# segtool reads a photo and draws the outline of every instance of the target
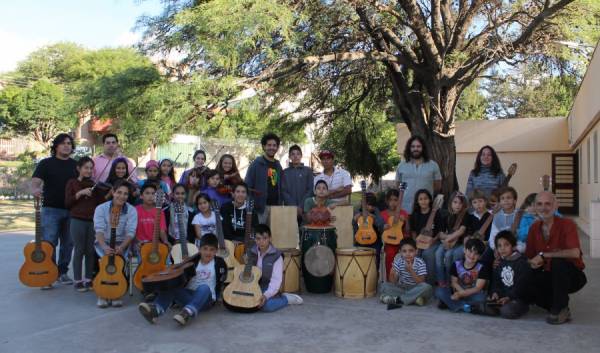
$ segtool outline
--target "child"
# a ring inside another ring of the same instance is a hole
[[[195,217],[192,208],[188,207],[186,203],[186,189],[184,185],[178,183],[174,185],[172,192],[172,201],[173,201],[167,210],[165,210],[168,233],[168,239],[171,245],[178,243],[180,236],[177,215],[174,208],[174,204],[180,204],[184,211],[182,214],[182,221],[186,228],[186,232],[185,236],[188,242],[195,243],[196,238],[194,228],[192,224],[192,219]]]
[[[243,253],[243,245],[246,228],[246,216],[247,212],[246,208],[246,204],[248,192],[248,186],[244,183],[240,183],[234,187],[233,196],[233,201],[227,203],[221,207],[222,226],[225,239],[233,241],[236,248],[235,258],[242,263]],[[253,212],[251,221],[253,225],[258,224],[258,217],[256,212]]]
[[[314,187],[315,197],[310,197],[305,199],[303,212],[304,214],[305,224],[310,224],[322,226],[327,226],[336,219],[331,215],[331,211],[336,207],[336,203],[327,197],[328,193],[328,186],[325,180],[318,180]],[[316,209],[320,211],[312,211]],[[325,209],[321,208],[325,206]],[[326,208],[327,212],[325,212]]]
[[[516,208],[517,194],[515,189],[511,187],[505,187],[498,189],[497,193],[499,196],[499,204],[501,209],[494,216],[491,227],[490,236],[488,242],[488,248],[482,257],[481,261],[487,265],[491,265],[497,257],[495,250],[495,243],[494,239],[497,233],[503,230],[510,230],[515,219],[516,213],[515,206]]]
[[[538,218],[535,211],[534,205],[535,201],[536,193],[531,193],[524,199],[523,203],[520,208],[524,211],[517,229],[517,244],[516,248],[520,253],[524,254],[526,249],[526,245],[529,229],[531,226]]]
[[[211,200],[209,196],[205,193],[201,193],[196,196],[196,203],[198,210],[198,212],[193,218],[192,224],[194,228],[195,232],[196,243],[199,244],[203,236],[207,234],[216,234],[216,216],[211,207]]]
[[[108,184],[113,185],[118,180],[127,180],[129,176],[128,164],[126,158],[120,157],[114,160],[109,171],[108,177],[106,181]]]
[[[473,211],[468,217],[468,224],[469,226],[467,231],[468,235],[464,238],[463,244],[469,239],[473,237],[481,228],[488,218],[492,216],[487,207],[487,198],[484,192],[479,189],[474,189],[469,197]],[[491,224],[486,230],[483,236],[480,240],[484,241],[488,241],[491,229]]]
[[[511,319],[516,319],[528,312],[528,305],[518,298],[518,294],[523,285],[528,279],[531,272],[531,268],[526,257],[516,250],[517,240],[513,234],[509,230],[505,230],[498,233],[495,238],[495,246],[500,256],[500,263],[493,271],[493,277],[490,300],[490,302],[500,306],[498,307],[488,305],[485,312],[495,315],[500,315],[504,318]]]
[[[142,204],[135,207],[137,212],[137,227],[136,232],[137,248],[139,249],[142,243],[150,242],[153,240],[155,219],[157,210],[155,202],[156,186],[154,183],[146,183],[141,189],[141,194]],[[159,233],[160,239],[164,244],[168,244],[166,233],[166,222],[164,213],[160,210],[160,231]]]
[[[215,200],[220,208],[222,205],[231,201],[231,196],[224,194],[219,193],[217,189],[220,183],[220,177],[219,173],[215,170],[209,170],[204,173],[207,179],[206,186],[201,191],[209,196],[211,200]]]
[[[168,194],[169,189],[165,183],[160,180],[159,175],[159,163],[154,160],[149,160],[146,164],[145,171],[147,178],[146,180],[138,180],[138,188],[141,189],[144,184],[149,183],[154,183],[158,185],[165,194]]]
[[[393,260],[393,268],[389,276],[391,282],[383,282],[381,286],[381,293],[380,298],[381,302],[388,305],[388,310],[403,304],[408,305],[415,303],[420,306],[424,305],[431,296],[433,291],[432,286],[425,282],[427,271],[425,263],[422,258],[416,257],[417,248],[415,240],[411,238],[403,238],[400,243],[400,251]]]
[[[489,268],[479,261],[480,258],[485,249],[484,243],[478,239],[469,239],[466,243],[464,248],[465,256],[464,260],[459,260],[452,264],[451,271],[451,287],[438,287],[436,290],[436,296],[440,301],[440,309],[445,304],[449,309],[455,312],[463,310],[467,312],[475,311],[480,312],[485,302],[486,298],[484,289],[490,278]]]
[[[440,232],[441,245],[436,249],[436,273],[438,285],[442,287],[448,286],[450,268],[451,264],[462,258],[464,254],[462,237],[466,234],[468,219],[466,213],[468,207],[466,197],[461,193],[457,191],[451,194],[448,210],[448,214],[445,218],[447,232]]]
[[[173,186],[177,183],[176,182],[173,162],[169,159],[165,158],[159,162],[160,180],[166,184],[168,188],[167,194],[171,194]]]
[[[200,259],[196,267],[196,275],[190,279],[185,288],[179,288],[160,292],[155,300],[151,303],[142,302],[138,306],[139,311],[146,320],[152,324],[156,323],[157,318],[163,314],[174,301],[184,307],[173,318],[179,325],[184,326],[201,312],[209,309],[213,306],[220,294],[227,276],[227,267],[224,261],[221,257],[216,256],[218,245],[217,237],[213,234],[208,234],[202,238],[200,246]]]
[[[360,246],[367,247],[375,249],[376,253],[376,268],[379,269],[380,260],[382,243],[381,236],[384,226],[384,222],[377,207],[377,202],[376,198],[374,194],[369,192],[365,195],[367,207],[368,216],[369,215],[373,217],[373,227],[377,237],[375,243],[368,245],[364,245],[358,244],[354,239],[354,246]],[[360,217],[363,215],[361,206],[355,214],[353,220],[353,227],[355,234],[359,227],[358,222]]]
[[[390,216],[396,217],[398,212],[397,208],[401,207],[399,200],[399,191],[396,189],[390,189],[386,192],[385,199],[387,209],[381,212],[381,216],[384,223],[384,230],[390,229],[390,225],[388,223]],[[386,273],[390,274],[391,267],[395,257],[398,253],[400,249],[400,245],[384,244]],[[410,237],[409,230],[409,217],[408,212],[401,208],[400,215],[404,222],[403,227],[403,234],[404,238]]]
[[[412,213],[409,218],[409,223],[411,236],[414,240],[426,226],[430,214],[432,210],[433,202],[431,193],[425,189],[420,189],[415,194]],[[435,283],[435,253],[439,245],[439,233],[444,230],[442,215],[437,211],[432,226],[433,241],[429,249],[421,250],[419,256],[421,256],[427,265],[427,282],[432,285]]]
[[[243,181],[240,175],[236,164],[235,159],[231,154],[225,154],[220,157],[216,170],[220,174],[222,184],[230,190],[232,190],[234,185],[236,185]]]
[[[87,292],[91,287],[96,257],[95,259],[94,240],[95,240],[93,218],[95,208],[101,203],[106,201],[107,192],[93,187],[94,183],[91,178],[94,167],[94,161],[89,157],[86,156],[79,159],[77,163],[77,170],[79,174],[78,178],[71,179],[66,183],[65,200],[65,207],[70,210],[70,233],[74,243],[73,269],[74,279],[74,288],[80,292]],[[85,256],[85,277],[82,279],[82,262]]]
[[[286,293],[278,294],[280,290],[283,278],[283,256],[281,252],[271,244],[271,230],[267,225],[259,224],[255,228],[255,244],[250,251],[248,263],[261,269],[262,273],[259,284],[263,293],[260,306],[262,311],[271,312],[278,310],[290,304],[302,304],[303,300],[298,294]]]
[[[127,203],[131,188],[130,184],[125,181],[117,181],[112,188],[112,200],[101,204],[95,209],[93,221],[96,241],[95,246],[96,252],[99,257],[114,253],[126,257],[130,243],[134,239],[137,225],[137,211],[131,204]],[[111,232],[111,213],[112,207],[117,207],[121,208],[121,212],[116,230],[116,241],[115,248],[111,248],[109,244]],[[101,308],[105,308],[109,306],[118,307],[122,306],[122,300],[114,300],[110,301],[106,299],[98,297],[97,306]]]
[[[187,196],[186,203],[191,209],[196,209],[195,198],[200,191],[200,190],[204,185],[200,183],[203,179],[203,174],[201,168],[192,168],[189,172],[185,181],[185,187],[187,191]]]

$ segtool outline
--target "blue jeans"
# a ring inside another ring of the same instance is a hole
[[[286,297],[282,295],[279,295],[272,297],[269,299],[267,299],[261,310],[265,312],[273,312],[283,308],[284,307],[288,305],[288,301]]]
[[[214,302],[212,297],[212,293],[208,285],[204,284],[193,290],[185,288],[180,288],[168,291],[159,292],[158,296],[155,300],[154,303],[157,307],[159,314],[164,313],[172,303],[174,301],[188,309],[195,317],[200,312],[206,310],[211,307]]]
[[[433,286],[435,285],[436,275],[435,271],[436,267],[436,252],[441,243],[436,242],[429,247],[429,248],[425,250],[421,250],[421,255],[420,255],[423,259],[426,265],[427,271],[426,282]]]
[[[439,300],[446,304],[451,311],[457,312],[462,310],[465,304],[473,305],[477,305],[485,303],[486,297],[485,291],[479,292],[474,294],[470,296],[459,300],[455,300],[451,299],[452,293],[450,287],[437,287],[436,290],[436,295]]]
[[[439,283],[448,283],[450,278],[450,269],[452,264],[456,261],[461,259],[464,255],[464,247],[462,244],[456,246],[451,249],[446,249],[441,244],[437,249],[435,254],[436,278]]]
[[[48,241],[54,245],[55,249],[53,256],[53,260],[58,266],[59,274],[66,274],[70,263],[73,249],[73,243],[69,231],[69,211],[65,209],[46,207],[42,207],[41,212],[41,223],[43,236],[44,240]],[[56,257],[56,248],[59,246],[58,263]]]

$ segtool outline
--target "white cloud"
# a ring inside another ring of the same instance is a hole
[[[24,60],[28,54],[42,46],[49,44],[48,40],[41,38],[32,39],[23,37],[15,33],[1,29],[0,30],[0,72],[4,72],[14,70],[17,66],[18,62]]]
[[[141,39],[141,35],[139,33],[128,31],[129,32],[124,32],[122,33],[116,38],[115,43],[116,46],[131,46],[135,44]]]

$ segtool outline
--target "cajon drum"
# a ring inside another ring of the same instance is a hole
[[[352,223],[354,212],[353,206],[350,205],[346,206],[337,206],[333,211],[333,215],[337,220],[331,224],[336,227],[337,233],[337,248],[346,248],[354,246],[354,232],[353,228]]]
[[[293,206],[270,206],[270,226],[272,234],[272,242],[274,246],[280,249],[285,248],[298,248],[299,242],[297,216],[297,207]]]

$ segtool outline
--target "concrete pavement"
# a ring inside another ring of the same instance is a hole
[[[0,352],[44,352],[48,353],[91,352],[242,352],[246,353],[263,352],[328,352],[501,352],[512,351],[535,352],[594,352],[600,347],[600,304],[598,276],[600,272],[600,260],[585,258],[588,286],[572,297],[571,306],[574,322],[560,326],[550,326],[544,322],[545,312],[535,308],[523,319],[513,321],[463,314],[455,314],[437,309],[433,303],[426,307],[409,307],[388,311],[373,298],[364,300],[346,300],[336,298],[332,295],[315,295],[303,294],[305,305],[287,307],[275,313],[236,314],[218,306],[194,320],[186,328],[180,328],[171,318],[174,312],[169,312],[159,319],[158,325],[149,325],[137,312],[138,295],[126,296],[124,308],[96,309],[94,292],[76,293],[71,286],[60,286],[48,291],[24,287],[18,280],[18,270],[23,260],[22,247],[32,236],[32,232],[0,234],[0,261],[2,265],[0,295]]]

